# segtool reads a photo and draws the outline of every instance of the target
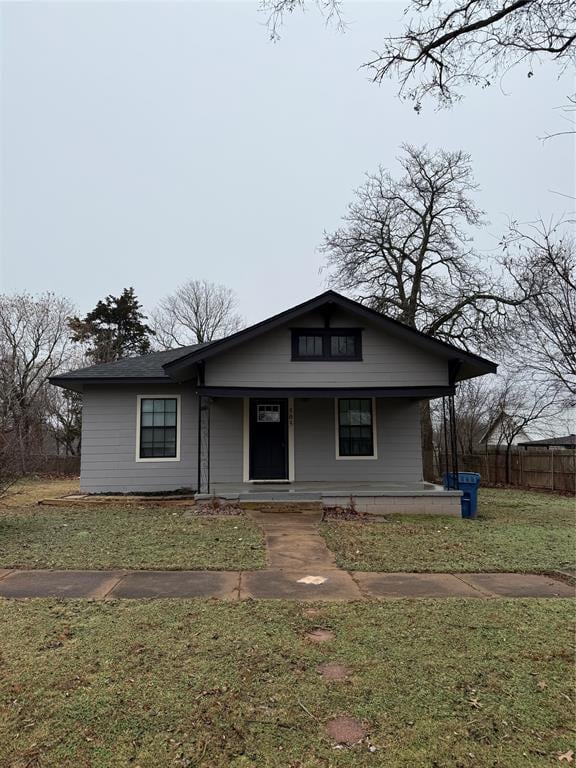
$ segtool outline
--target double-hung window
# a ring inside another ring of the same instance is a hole
[[[376,458],[375,419],[373,398],[336,399],[337,443],[337,458]]]
[[[179,460],[179,416],[180,400],[179,396],[166,397],[158,396],[151,397],[143,396],[138,396],[138,423],[137,446],[137,460]]]

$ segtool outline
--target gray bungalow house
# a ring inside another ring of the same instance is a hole
[[[418,401],[452,395],[457,381],[497,371],[494,363],[416,331],[331,290],[225,338],[216,341],[85,368],[53,377],[50,383],[83,393],[81,488],[83,492],[156,492],[190,489],[201,499],[213,497],[268,500],[320,500],[327,506],[348,504],[352,496],[357,508],[377,512],[436,512],[459,515],[459,491],[447,492],[423,481]]]

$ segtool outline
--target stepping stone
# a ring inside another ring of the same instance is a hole
[[[366,736],[365,731],[360,722],[352,718],[343,716],[334,719],[326,723],[325,730],[330,739],[338,744],[350,746],[359,742]]]
[[[306,638],[311,642],[319,644],[327,642],[333,640],[335,636],[333,632],[320,628],[318,628],[307,634]]]
[[[320,609],[316,608],[307,608],[302,611],[302,615],[309,618],[312,618],[320,616],[322,612]]]
[[[342,681],[347,679],[350,671],[343,665],[333,662],[329,662],[318,667],[318,671],[325,680],[334,681]]]

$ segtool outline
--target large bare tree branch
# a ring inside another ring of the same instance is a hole
[[[525,65],[528,77],[532,76],[535,65],[545,59],[555,62],[561,71],[576,61],[576,6],[572,0],[442,0],[411,0],[405,9],[406,23],[401,35],[387,36],[385,29],[383,47],[366,64],[375,83],[391,76],[399,83],[399,95],[413,101],[416,109],[420,111],[424,97],[431,96],[443,107],[462,97],[463,88],[470,85],[487,86],[508,69],[521,63]],[[267,13],[271,36],[276,40],[284,15],[305,7],[303,0],[262,0],[260,8]],[[317,0],[316,4],[328,20],[335,20],[339,26],[344,27],[339,1],[333,0]]]

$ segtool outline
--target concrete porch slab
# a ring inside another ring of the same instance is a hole
[[[354,577],[364,594],[371,598],[429,598],[452,597],[487,597],[487,594],[471,585],[465,583],[455,576],[450,574],[399,573],[354,572]]]
[[[68,598],[103,598],[112,586],[122,578],[122,572],[106,571],[60,571],[44,570],[22,571],[14,570],[0,581],[0,596],[10,598],[45,597]]]
[[[245,509],[262,509],[267,507],[270,512],[275,506],[286,515],[291,507],[300,512],[307,505],[325,509],[354,507],[356,511],[377,517],[393,514],[420,514],[450,516],[461,516],[460,501],[461,491],[445,490],[440,486],[422,482],[409,484],[369,482],[297,482],[282,484],[271,483],[262,485],[247,483],[237,485],[217,484],[207,493],[195,495],[198,504],[210,504],[216,497],[224,503],[231,502]]]
[[[135,571],[127,574],[108,595],[112,598],[206,598],[213,597],[226,600],[238,599],[239,576],[237,572],[197,571]]]
[[[576,597],[576,589],[574,585],[544,575],[511,573],[468,573],[459,575],[462,580],[473,586],[487,591],[499,597]]]
[[[240,599],[278,599],[301,600],[355,600],[362,599],[362,595],[357,585],[347,572],[335,570],[322,570],[315,568],[308,571],[296,571],[290,570],[243,572],[240,577]],[[299,580],[310,576],[326,578],[322,584],[300,583]]]

